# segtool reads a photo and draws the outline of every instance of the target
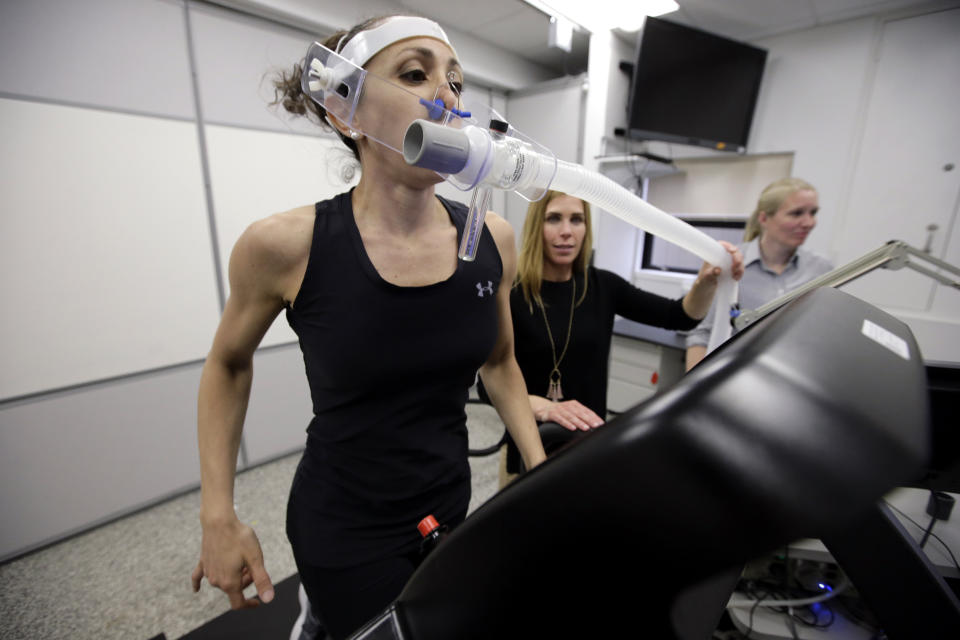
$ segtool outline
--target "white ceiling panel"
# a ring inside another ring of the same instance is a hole
[[[575,34],[573,51],[568,53],[548,47],[549,17],[520,0],[398,0],[398,10],[409,9],[416,13],[430,17],[444,25],[472,35],[496,47],[550,69],[559,76],[580,73],[586,69],[588,52],[588,33]],[[742,41],[750,41],[773,35],[843,20],[899,10],[913,6],[927,6],[959,4],[950,0],[677,0],[681,10],[661,17]]]
[[[827,23],[882,12],[897,10],[912,6],[930,4],[921,0],[810,0],[820,23]]]
[[[469,31],[474,35],[498,46],[527,56],[535,56],[547,48],[549,20],[543,14],[532,9],[526,10],[519,8],[512,13],[507,15],[501,20],[479,25]]]
[[[677,15],[667,14],[664,18],[737,39],[744,40],[767,34],[772,30],[781,31],[812,26],[816,23],[816,15],[812,3],[808,0],[678,0],[681,8]]]
[[[478,0],[474,1],[454,0],[443,2],[436,0],[401,0],[401,4],[413,10],[417,13],[428,16],[441,23],[469,32],[492,23],[506,23],[519,11],[525,11],[541,14],[521,0]]]

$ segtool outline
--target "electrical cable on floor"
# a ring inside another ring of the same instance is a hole
[[[809,628],[824,629],[831,626],[838,616],[826,601],[839,595],[848,589],[851,584],[845,579],[833,589],[824,582],[817,582],[822,590],[827,588],[828,592],[806,597],[800,597],[811,592],[799,585],[790,565],[789,550],[782,557],[785,563],[783,574],[777,579],[772,573],[767,580],[758,582],[749,579],[736,589],[747,598],[733,598],[727,605],[727,610],[750,607],[744,638],[748,639],[752,636],[757,609],[763,607],[786,616],[784,622],[793,639],[799,640],[798,624]]]
[[[748,629],[746,635],[743,637],[748,640],[753,630],[753,621],[755,612],[761,601],[763,597],[770,593],[768,591],[764,591],[764,595],[760,598],[758,598],[753,606],[750,611],[748,623]]]
[[[793,606],[777,606],[787,601],[783,600],[771,600],[765,604],[769,592],[765,591],[763,595],[755,601],[751,608],[751,615],[748,622],[748,631],[744,637],[748,638],[752,635],[753,627],[753,620],[756,610],[760,606],[768,607],[773,611],[786,615],[785,623],[793,638],[798,640],[799,636],[795,623],[799,623],[810,628],[825,629],[831,626],[836,618],[836,614],[830,606],[818,603],[797,608]],[[804,614],[808,615],[812,619],[808,619]],[[825,613],[824,619],[820,618]]]
[[[794,619],[794,615],[793,608],[788,606],[787,609],[787,613],[786,624],[791,634],[792,640],[799,640]]]
[[[727,608],[743,608],[758,605],[765,607],[776,608],[806,606],[813,604],[821,603],[838,595],[849,587],[849,582],[843,582],[835,588],[827,593],[812,597],[806,598],[786,600],[766,600],[765,598],[757,600],[732,600],[727,603]]]

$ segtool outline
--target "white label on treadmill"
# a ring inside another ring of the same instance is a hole
[[[863,334],[906,360],[910,359],[908,346],[906,341],[884,328],[864,318],[862,329]]]

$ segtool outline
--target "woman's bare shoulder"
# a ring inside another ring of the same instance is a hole
[[[485,222],[494,238],[496,243],[502,252],[505,246],[513,247],[514,237],[514,231],[512,225],[503,217],[492,211],[488,211],[485,217]]]
[[[516,274],[516,250],[513,226],[505,219],[490,210],[485,217],[485,223],[493,237],[499,253],[503,267],[503,274],[505,282],[512,282]]]
[[[277,213],[251,223],[242,234],[234,246],[230,260],[231,281],[237,276],[244,280],[268,281],[284,280],[305,265],[310,251],[315,212],[312,204]]]
[[[302,258],[310,249],[315,212],[313,206],[305,206],[274,214],[256,221],[249,225],[238,241],[235,249],[250,253],[262,260],[276,261],[281,263]]]

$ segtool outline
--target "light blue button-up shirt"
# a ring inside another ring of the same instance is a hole
[[[739,302],[741,310],[753,310],[832,270],[833,266],[828,260],[799,247],[782,272],[778,274],[764,264],[759,247],[759,237],[739,247],[743,255],[745,271],[739,285]],[[694,329],[687,333],[686,347],[708,345],[716,305],[714,305],[704,320]]]

